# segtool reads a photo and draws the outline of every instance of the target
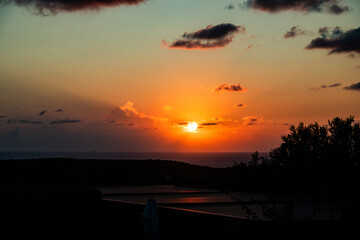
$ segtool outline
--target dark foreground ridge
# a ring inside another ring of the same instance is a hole
[[[68,159],[35,159],[33,160],[8,160],[0,161],[0,189],[2,230],[0,234],[0,238],[5,240],[8,235],[13,239],[112,239],[144,239],[142,213],[144,209],[143,205],[104,200],[96,187],[105,186],[117,186],[171,184],[203,187],[224,190],[228,190],[242,184],[239,180],[247,181],[243,178],[238,178],[237,168],[214,168],[197,166],[179,162],[154,160],[90,160]],[[159,207],[160,239],[261,239],[265,238],[290,239],[315,239],[333,237],[343,238],[355,232],[356,219],[347,219],[316,221],[305,220],[293,221],[289,219],[282,219],[278,221],[264,221],[226,217]]]
[[[0,185],[5,186],[19,185],[56,186],[120,186],[137,185],[178,184],[196,186],[206,186],[212,188],[218,188],[225,184],[227,177],[228,170],[219,168],[213,168],[187,164],[188,163],[160,160],[92,160],[70,159],[35,159],[31,160],[4,160],[0,161]]]

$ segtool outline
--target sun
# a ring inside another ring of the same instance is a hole
[[[187,126],[188,130],[188,131],[192,132],[196,132],[198,126],[196,122],[189,122]]]

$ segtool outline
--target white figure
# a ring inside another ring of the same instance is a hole
[[[144,227],[145,239],[148,240],[158,240],[159,238],[159,230],[158,213],[156,203],[157,202],[153,199],[148,199],[147,202],[145,209],[143,213]]]

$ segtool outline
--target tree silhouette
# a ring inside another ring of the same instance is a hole
[[[298,126],[291,125],[289,129],[290,133],[286,136],[282,136],[282,142],[280,146],[271,150],[268,157],[259,156],[258,152],[253,153],[250,163],[235,164],[233,169],[238,175],[237,182],[244,186],[242,190],[249,191],[260,191],[270,193],[279,193],[305,196],[312,196],[325,201],[335,203],[341,212],[343,217],[353,218],[360,210],[360,127],[359,123],[355,123],[354,116],[344,119],[337,117],[328,121],[328,125],[322,127],[316,122],[307,126],[301,121]]]

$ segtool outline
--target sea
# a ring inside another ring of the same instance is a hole
[[[70,151],[66,152],[46,151],[0,151],[0,160],[36,159],[43,158],[62,158],[85,159],[97,159],[110,160],[114,159],[121,160],[169,160],[188,163],[194,165],[207,166],[217,168],[221,168],[232,167],[235,163],[246,162],[250,161],[251,159],[252,152],[112,152],[84,151],[80,152]],[[258,154],[261,156],[268,156],[268,153],[263,152]]]

